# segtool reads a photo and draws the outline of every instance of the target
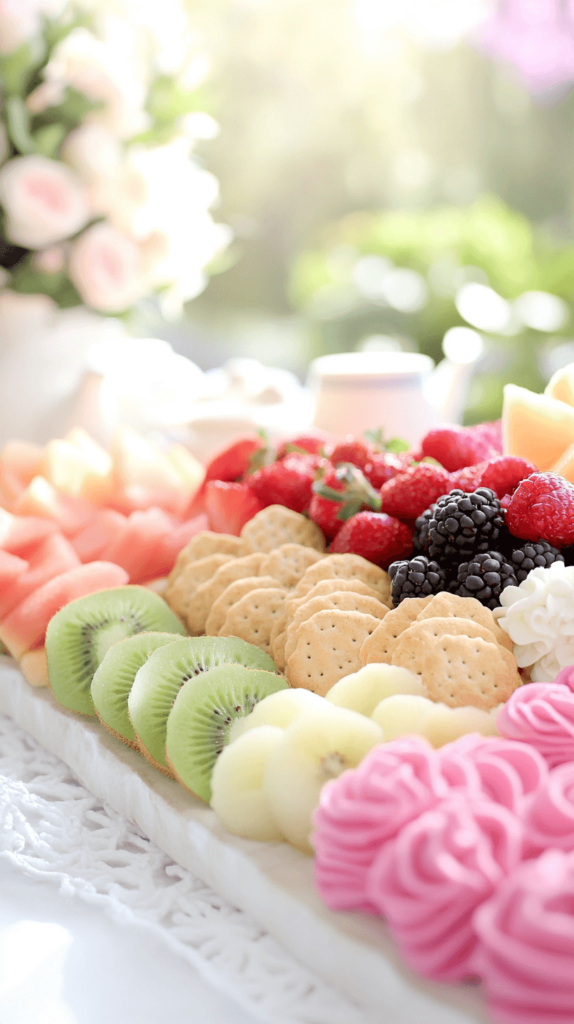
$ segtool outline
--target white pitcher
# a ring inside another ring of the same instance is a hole
[[[436,368],[431,357],[419,353],[388,351],[338,353],[318,358],[311,363],[307,384],[315,399],[314,425],[338,437],[349,434],[360,435],[366,430],[382,427],[385,438],[400,437],[416,447],[429,429],[443,422],[460,422],[473,368],[480,354],[480,345],[469,347],[459,346],[458,359],[448,357],[449,347],[445,345],[447,356]]]

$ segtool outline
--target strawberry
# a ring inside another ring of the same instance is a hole
[[[317,455],[290,454],[277,461],[258,470],[246,478],[245,482],[264,507],[274,504],[280,504],[297,512],[302,513],[308,510],[313,496],[312,487],[317,469],[326,461]]]
[[[363,469],[364,474],[375,489],[380,489],[385,482],[402,471],[407,468],[403,459],[391,452],[374,452],[370,460]]]
[[[255,452],[264,447],[265,441],[260,436],[250,436],[239,439],[214,456],[206,467],[205,483],[212,480],[219,480],[231,482],[239,480],[249,469],[251,457]]]
[[[344,441],[335,445],[335,446],[329,454],[329,461],[334,465],[341,463],[350,463],[362,470],[370,462],[375,451],[372,445],[352,435],[347,435]]]
[[[433,429],[427,433],[421,444],[424,455],[434,458],[449,472],[453,472],[489,459],[499,454],[487,432],[448,424]]]
[[[330,437],[326,432],[318,430],[314,433],[298,435],[281,445],[277,453],[277,459],[282,459],[287,455],[292,453],[304,451],[316,455],[321,455],[323,452],[323,447]]]
[[[528,461],[518,456],[507,455],[494,458],[487,463],[483,470],[479,486],[483,486],[494,490],[499,499],[514,492],[521,480],[537,472],[537,467]]]
[[[451,475],[441,468],[430,463],[422,462],[397,475],[383,485],[380,492],[381,500],[381,510],[392,516],[403,519],[414,520],[440,496],[449,492],[451,488]]]
[[[381,499],[358,468],[350,464],[342,463],[335,467],[330,465],[320,468],[313,485],[313,495],[309,510],[310,517],[322,530],[327,538],[333,538],[339,531],[344,521],[364,508],[379,509]]]
[[[472,436],[481,438],[487,441],[497,454],[503,454],[502,433],[501,419],[496,421],[479,423],[466,428]]]
[[[209,521],[209,528],[215,532],[232,534],[238,537],[243,526],[264,507],[251,490],[247,484],[216,480],[207,482],[205,489],[205,506]]]
[[[412,530],[403,522],[387,514],[370,511],[363,511],[358,513],[344,523],[330,546],[330,553],[351,553],[359,555],[386,569],[391,562],[407,557],[412,551]]]

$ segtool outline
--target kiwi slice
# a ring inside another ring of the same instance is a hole
[[[95,671],[112,645],[128,636],[143,632],[156,631],[185,634],[184,626],[163,599],[146,588],[139,586],[124,586],[94,593],[72,601],[53,616],[48,625],[45,642],[50,686],[58,702],[73,711],[92,716],[95,712],[90,688]]]
[[[207,803],[211,800],[211,774],[217,758],[228,741],[231,723],[236,719],[250,714],[257,703],[274,692],[288,687],[285,680],[269,672],[245,667],[236,663],[213,668],[202,676],[189,679],[180,690],[167,721],[166,757],[178,781]]]
[[[128,698],[128,711],[140,750],[151,763],[165,774],[172,775],[165,758],[166,726],[170,711],[182,685],[193,677],[200,676],[217,666],[235,663],[273,673],[277,671],[274,662],[265,652],[241,639],[232,637],[204,637],[188,638],[158,649],[138,671]]]
[[[137,672],[155,650],[167,644],[181,639],[181,635],[172,633],[147,632],[128,637],[114,644],[107,652],[95,672],[91,686],[91,692],[97,716],[108,731],[134,749],[139,749],[128,713],[127,700]]]

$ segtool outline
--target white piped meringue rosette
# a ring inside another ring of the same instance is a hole
[[[495,610],[494,614],[499,624],[510,636],[514,644],[514,653],[519,668],[531,668],[531,679],[536,682],[551,682],[562,668],[574,664],[574,566],[567,566],[558,561],[546,568],[534,568],[519,586],[505,588],[500,597],[501,608]]]

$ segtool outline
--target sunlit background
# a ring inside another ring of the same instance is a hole
[[[46,15],[61,24],[74,17],[108,47],[105,57],[75,28],[22,86],[24,117],[5,83],[3,116],[12,142],[0,145],[3,159],[40,151],[72,168],[90,186],[91,218],[125,234],[148,259],[148,275],[111,300],[83,286],[80,245],[43,246],[11,233],[9,213],[3,219],[2,279],[6,290],[48,293],[61,306],[81,303],[104,314],[119,314],[133,336],[162,338],[206,372],[240,356],[291,372],[303,383],[311,360],[327,353],[358,350],[417,350],[441,361],[446,337],[446,356],[475,361],[464,413],[465,423],[498,416],[503,383],[511,380],[538,391],[552,372],[573,359],[572,302],[574,295],[574,93],[574,4],[569,0],[251,0],[190,0],[186,3],[129,0],[66,4],[59,0],[0,0],[1,69],[13,82],[16,49],[6,33],[24,7],[36,30]],[[92,135],[75,142],[79,120],[70,98],[83,94]],[[84,70],[104,67],[107,85],[102,93]],[[51,125],[49,111],[64,110],[67,135]],[[256,364],[245,364],[236,371],[244,390]],[[223,396],[223,384],[211,375],[208,393]],[[98,174],[107,180],[107,191],[93,185]],[[142,180],[147,190],[145,203],[137,196]],[[122,163],[122,182],[109,169]],[[281,392],[292,378],[274,380]],[[39,144],[27,149],[25,132]]]

